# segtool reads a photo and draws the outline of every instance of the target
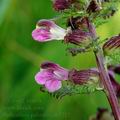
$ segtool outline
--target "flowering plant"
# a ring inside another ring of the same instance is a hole
[[[97,68],[94,67],[92,68],[81,70],[73,69],[69,70],[64,68],[59,65],[48,61],[41,64],[41,68],[39,72],[35,75],[35,79],[38,84],[42,85],[41,89],[48,92],[57,97],[60,98],[66,95],[71,95],[85,93],[89,93],[97,91],[103,91],[108,99],[115,119],[120,120],[120,112],[118,100],[120,96],[119,91],[120,93],[120,87],[119,83],[115,79],[115,74],[120,74],[120,64],[119,66],[120,58],[120,35],[113,36],[102,41],[96,32],[96,28],[107,21],[107,20],[116,13],[119,0],[52,0],[54,10],[56,10],[60,15],[56,19],[52,19],[48,20],[44,19],[37,22],[35,30],[33,30],[32,35],[33,39],[39,42],[45,42],[54,40],[63,41],[66,45],[73,44],[76,46],[68,49],[72,56],[76,56],[78,54],[88,52],[93,52],[96,58]],[[66,22],[65,29],[57,25],[56,22],[59,19]],[[100,111],[104,112],[101,109]],[[95,119],[98,120],[98,118]]]

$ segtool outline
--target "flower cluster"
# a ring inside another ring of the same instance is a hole
[[[66,43],[71,43],[79,46],[83,45],[84,47],[89,45],[92,41],[92,34],[94,34],[90,31],[93,31],[93,27],[91,27],[91,23],[88,17],[72,17],[67,21],[68,27],[67,29],[61,28],[60,26],[56,25],[54,21],[53,20],[49,20],[43,19],[45,20],[40,20],[37,22],[35,30],[33,30],[32,35],[33,39],[40,42],[45,42],[55,40],[63,40],[65,44]],[[48,62],[41,65],[41,70],[40,70],[35,77],[37,83],[45,86],[45,87],[49,92],[53,92],[58,90],[60,89],[62,85],[62,81],[65,80],[72,79],[73,77],[71,71],[67,70],[63,68],[58,65],[53,63]],[[57,0],[53,2],[55,7],[54,8],[58,10],[58,8],[61,9],[65,7],[71,3],[73,3],[76,1],[69,1],[65,0],[61,1]],[[84,78],[86,82],[87,80],[91,74],[88,73],[88,76]],[[80,72],[80,76],[82,79],[82,75],[83,77],[85,70],[84,72]],[[80,82],[85,81],[83,80],[79,80]],[[71,78],[68,78],[68,76],[71,76]],[[81,74],[82,73],[83,73],[83,75]],[[58,4],[59,3],[61,4]],[[66,6],[63,6],[64,5]]]
[[[61,41],[65,44],[74,44],[75,47],[71,48],[68,48],[69,52],[74,56],[81,52],[85,53],[86,52],[93,52],[96,58],[97,68],[91,68],[80,70],[73,68],[69,70],[69,69],[64,68],[57,64],[50,62],[46,62],[42,63],[40,67],[40,71],[35,75],[35,79],[37,83],[43,86],[43,88],[51,93],[59,93],[59,95],[64,96],[68,94],[76,94],[81,93],[80,87],[83,86],[89,90],[93,91],[98,90],[102,90],[106,93],[107,97],[112,109],[112,111],[116,120],[119,120],[120,112],[118,108],[118,100],[120,97],[120,84],[116,80],[115,74],[120,74],[120,65],[116,65],[113,61],[119,61],[118,63],[120,64],[120,35],[115,36],[108,39],[103,43],[99,37],[96,32],[96,27],[102,24],[108,18],[112,16],[116,13],[116,6],[119,0],[63,0],[52,0],[53,4],[53,8],[58,12],[63,14],[59,17],[56,17],[65,20],[66,24],[63,28],[56,24],[56,19],[52,19],[48,20],[44,19],[37,22],[36,27],[33,31],[32,34],[33,39],[39,42],[44,42],[56,40]],[[103,118],[104,114],[109,112],[105,109],[100,109],[95,119],[97,120]]]
[[[68,44],[69,43],[74,44],[78,46],[80,46],[80,48],[74,50],[79,51],[80,51],[82,46],[82,50],[89,48],[88,46],[92,47],[91,46],[91,45],[96,38],[96,31],[94,25],[91,20],[89,16],[83,16],[70,16],[67,20],[67,28],[63,28],[57,25],[54,20],[48,20],[44,19],[37,22],[36,27],[33,31],[32,34],[33,39],[39,42],[45,42],[55,40],[63,41]],[[39,72],[36,74],[35,79],[38,84],[42,85],[50,92],[54,92],[58,90],[62,87],[62,81],[66,80],[74,84],[84,85],[85,84],[89,84],[90,82],[94,83],[95,82],[99,83],[100,75],[100,74],[96,67],[96,69],[78,70],[75,69],[69,70],[61,67],[57,64],[50,62],[46,62],[41,64],[41,68]],[[83,4],[78,0],[53,0],[53,6],[55,10],[59,12],[62,11],[68,10],[74,8],[77,10],[75,11],[80,11],[81,9],[86,7],[85,11],[89,14],[91,14],[102,10],[102,5],[106,2],[110,2],[108,1],[102,1],[92,0]],[[116,36],[111,38],[103,45],[103,49],[104,53],[113,49],[119,48],[120,46],[120,36]],[[119,85],[115,80],[114,73],[116,73],[116,66],[113,70],[113,67],[109,67],[109,76],[116,92],[118,94],[119,89]],[[71,52],[73,53],[73,49],[71,49],[72,51]]]

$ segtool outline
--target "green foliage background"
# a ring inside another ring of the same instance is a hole
[[[67,96],[60,100],[53,98],[46,93],[41,93],[39,89],[41,87],[34,81],[34,76],[39,69],[40,63],[46,60],[52,61],[57,63],[62,66],[70,69],[74,67],[82,69],[83,68],[87,68],[91,67],[96,66],[94,56],[91,52],[84,55],[79,55],[76,57],[72,57],[68,54],[66,54],[66,49],[67,45],[65,45],[61,42],[56,41],[44,43],[39,43],[33,40],[31,36],[31,32],[35,27],[35,23],[40,19],[47,19],[52,18],[57,14],[52,10],[52,5],[50,0],[0,0],[0,120],[69,120],[88,120],[89,116],[95,113],[98,107],[105,107],[109,108],[106,98],[103,93],[97,93],[86,95]],[[112,35],[120,33],[120,11],[118,11],[116,15],[112,18],[111,18],[107,24],[100,26],[97,30],[102,39],[112,36]]]

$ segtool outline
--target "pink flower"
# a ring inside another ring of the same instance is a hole
[[[36,26],[36,28],[37,29],[33,30],[32,35],[33,39],[40,42],[44,42],[54,40],[60,40],[64,39],[64,37],[66,34],[66,30],[56,25],[53,21],[49,20],[42,20],[38,21],[38,22]]]
[[[62,86],[62,80],[67,80],[68,78],[68,70],[61,67],[57,64],[55,64],[50,62],[46,62],[42,64],[41,65],[41,70],[36,74],[35,79],[38,84],[43,85],[44,85],[46,89],[50,92],[53,92],[59,90]]]

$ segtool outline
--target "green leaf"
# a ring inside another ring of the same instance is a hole
[[[109,50],[109,54],[107,54],[105,58],[106,58],[107,65],[108,64],[112,65],[119,64],[120,64],[120,49],[115,49],[110,52]]]
[[[102,8],[101,11],[91,14],[91,18],[93,19],[93,23],[94,22],[96,27],[98,27],[103,24],[108,22],[109,19],[107,19],[111,17],[117,12],[118,8],[117,10],[118,6],[118,2],[116,1],[112,1],[110,2],[106,2],[102,4]]]
[[[49,93],[50,95],[58,99],[64,98],[63,97],[68,95],[69,96],[80,94],[90,94],[96,91],[104,90],[101,88],[100,87],[98,83],[89,82],[89,84],[79,85],[71,84],[73,83],[64,82],[64,83],[61,89],[53,93]]]

